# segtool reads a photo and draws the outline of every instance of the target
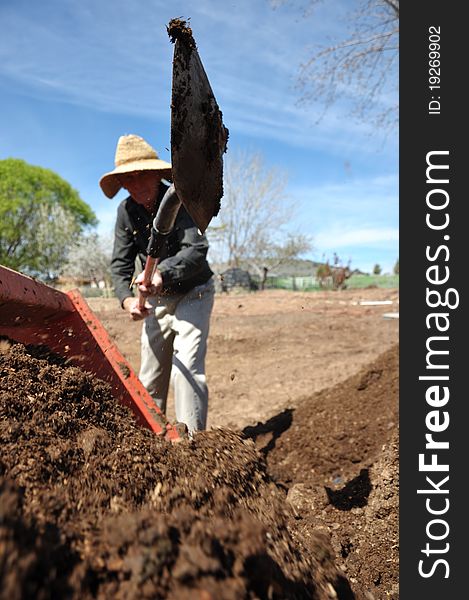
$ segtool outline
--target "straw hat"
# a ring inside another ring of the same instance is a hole
[[[142,138],[136,135],[124,135],[119,138],[116,150],[115,159],[116,168],[112,171],[103,175],[99,182],[100,186],[104,193],[109,198],[113,198],[122,187],[118,180],[118,175],[138,171],[158,171],[162,178],[171,178],[171,164],[159,159],[157,152]]]

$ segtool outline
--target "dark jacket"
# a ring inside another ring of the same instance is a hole
[[[174,227],[163,248],[158,266],[163,278],[163,293],[186,293],[196,286],[207,282],[213,274],[206,259],[208,244],[206,237],[198,232],[198,228],[182,205],[176,218]],[[130,287],[135,268],[135,261],[138,256],[143,270],[146,259],[146,251],[151,233],[152,224],[159,204],[169,186],[161,182],[154,214],[150,214],[145,208],[133,200],[130,196],[121,202],[118,208],[115,228],[114,245],[111,263],[111,273],[116,295],[122,304],[124,299],[134,295]]]

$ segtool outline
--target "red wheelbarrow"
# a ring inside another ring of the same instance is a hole
[[[80,367],[110,384],[114,397],[123,404],[131,408],[135,415],[138,423],[172,441],[179,439],[180,435],[176,427],[168,423],[163,415],[139,380],[130,365],[111,340],[105,329],[78,290],[73,290],[66,293],[61,292],[22,274],[0,265],[0,334],[21,343],[45,346],[53,352],[66,359],[68,364]]]

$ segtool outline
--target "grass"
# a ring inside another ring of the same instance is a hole
[[[354,275],[346,281],[347,289],[363,289],[371,286],[381,288],[386,288],[399,289],[399,275]],[[314,277],[286,277],[284,278],[269,278],[266,287],[275,289],[285,289],[301,291],[319,291],[326,288],[321,288]]]
[[[361,289],[371,285],[375,285],[380,288],[399,288],[399,275],[353,275],[347,282],[347,287],[354,289]]]

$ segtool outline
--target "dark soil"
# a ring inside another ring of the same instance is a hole
[[[381,355],[378,359],[344,382],[303,399],[295,409],[288,409],[266,422],[253,427],[246,427],[243,433],[254,440],[261,453],[266,457],[269,471],[287,493],[287,498],[296,511],[295,521],[291,526],[294,535],[308,545],[311,553],[316,553],[317,532],[321,531],[332,540],[336,560],[347,575],[358,598],[377,599],[398,598],[398,346]]]
[[[47,359],[32,357],[21,344],[2,343],[0,354],[0,598],[16,599],[77,598],[179,598],[222,599],[255,598],[353,598],[347,579],[335,565],[328,535],[310,530],[303,534],[293,507],[285,498],[285,491],[270,479],[264,458],[251,440],[228,430],[215,430],[172,445],[136,425],[131,412],[115,403],[107,385],[79,369],[50,363]],[[360,460],[372,460],[370,447]],[[276,474],[286,481],[279,464]]]

